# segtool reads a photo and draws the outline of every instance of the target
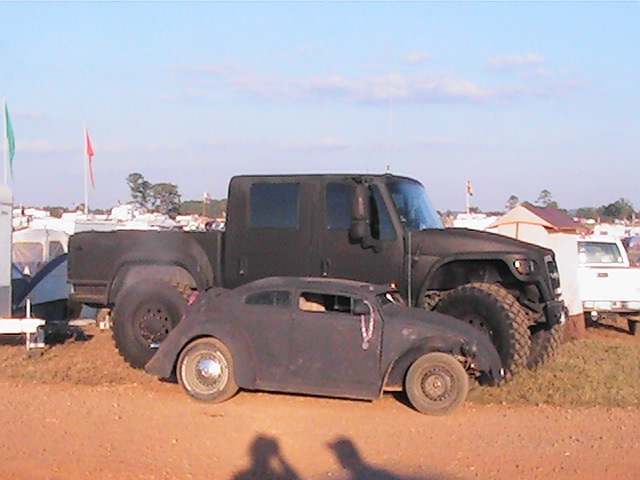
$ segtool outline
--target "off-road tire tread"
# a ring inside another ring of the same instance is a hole
[[[531,348],[529,357],[527,363],[527,368],[531,369],[535,369],[553,360],[557,354],[560,348],[564,334],[564,325],[559,323],[548,329],[543,329],[531,334]]]
[[[509,315],[510,320],[506,334],[507,341],[512,347],[512,356],[505,361],[503,357],[503,352],[498,352],[503,360],[504,376],[504,381],[509,381],[521,370],[526,367],[530,352],[531,344],[531,337],[528,325],[528,318],[524,309],[513,295],[500,285],[496,284],[480,282],[475,282],[460,286],[447,294],[443,298],[436,306],[436,310],[446,314],[451,302],[456,302],[456,297],[469,293],[481,296],[490,301],[495,302]]]

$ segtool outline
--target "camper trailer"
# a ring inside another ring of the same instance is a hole
[[[30,299],[26,299],[24,316],[13,317],[12,286],[12,278],[14,270],[12,266],[12,211],[13,195],[10,186],[6,184],[0,184],[0,334],[21,335],[25,337],[27,349],[38,347],[44,347],[44,320],[31,317]]]

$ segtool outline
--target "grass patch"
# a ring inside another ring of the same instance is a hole
[[[468,397],[470,401],[480,403],[534,404],[547,404],[566,407],[583,407],[594,406],[617,407],[640,407],[640,343],[621,342],[616,340],[584,339],[563,345],[558,355],[554,361],[534,371],[522,371],[510,383],[498,388],[484,387],[473,390]]]

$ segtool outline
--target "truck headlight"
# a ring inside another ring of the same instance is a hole
[[[537,270],[537,266],[535,261],[528,259],[516,259],[513,263],[515,269],[519,274],[524,276],[529,275],[533,273]]]

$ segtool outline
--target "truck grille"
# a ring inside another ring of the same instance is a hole
[[[558,270],[557,265],[552,255],[545,256],[545,262],[548,273],[551,283],[552,289],[557,296],[561,293],[560,278]]]

